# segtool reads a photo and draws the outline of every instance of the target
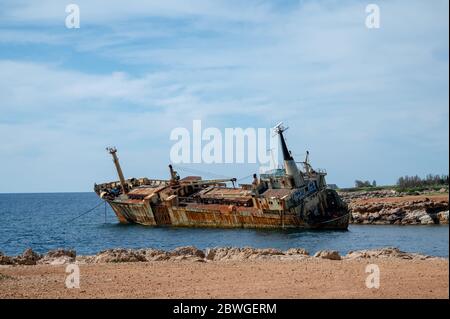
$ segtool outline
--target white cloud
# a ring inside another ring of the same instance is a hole
[[[8,26],[0,31],[0,44],[35,46],[41,42],[64,53],[58,61],[51,61],[27,55],[0,60],[0,113],[0,132],[8,137],[0,147],[0,151],[9,157],[2,174],[11,178],[17,163],[27,161],[22,155],[33,149],[44,162],[50,158],[56,162],[68,143],[79,153],[74,157],[62,157],[71,168],[80,160],[94,165],[84,172],[100,179],[107,176],[96,175],[96,169],[106,174],[101,166],[110,164],[101,157],[105,154],[86,155],[111,143],[124,147],[128,153],[137,156],[126,160],[143,166],[143,154],[150,154],[152,165],[165,172],[165,150],[170,148],[169,130],[178,126],[190,127],[192,119],[201,118],[210,126],[267,126],[284,119],[290,123],[290,145],[297,154],[308,147],[319,164],[328,168],[334,181],[346,185],[358,178],[391,182],[406,165],[412,174],[428,168],[424,159],[412,161],[410,153],[428,153],[442,158],[429,169],[441,170],[448,166],[448,75],[448,1],[438,1],[431,5],[427,2],[381,1],[381,30],[365,29],[364,4],[356,1],[340,2],[304,2],[284,10],[269,2],[201,1],[131,2],[125,7],[122,2],[113,1],[103,4],[79,1],[82,14],[82,32],[69,32],[63,27],[64,11],[52,1],[30,2],[3,2],[3,23]],[[76,69],[68,61],[78,61],[76,53],[93,60],[91,71]],[[95,61],[109,61],[109,72],[97,72]],[[54,163],[56,177],[64,175],[62,163]],[[158,157],[151,155],[151,147],[159,150]],[[79,180],[76,187],[83,190],[84,181]],[[38,174],[30,164],[30,175]],[[21,22],[29,28],[17,28]]]

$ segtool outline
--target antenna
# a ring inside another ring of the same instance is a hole
[[[274,136],[287,130],[290,127],[285,127],[283,126],[283,122],[279,122],[273,129],[274,133],[273,137]]]
[[[308,174],[312,173],[311,172],[312,168],[309,162],[309,151],[307,150],[306,152],[305,161],[303,162],[304,166],[305,169]]]
[[[106,147],[106,150],[111,154],[116,153],[117,151],[116,147]]]
[[[276,125],[275,125],[274,129],[276,129],[282,126],[283,122],[280,122]]]

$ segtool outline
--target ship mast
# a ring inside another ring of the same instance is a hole
[[[304,186],[304,180],[293,158],[291,153],[288,149],[282,132],[287,131],[288,127],[283,127],[281,121],[274,129],[275,133],[279,135],[280,139],[283,157],[286,174],[292,178],[294,182],[294,187],[298,188]]]
[[[306,173],[309,175],[311,172],[311,167],[309,163],[309,152],[307,149],[304,163],[305,165]]]
[[[119,178],[122,189],[124,194],[126,194],[128,193],[128,189],[126,185],[125,179],[120,165],[118,158],[116,154],[117,153],[117,149],[114,147],[107,147],[106,150],[112,155],[113,159]]]

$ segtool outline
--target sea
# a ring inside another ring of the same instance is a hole
[[[48,193],[0,194],[0,251],[8,255],[17,255],[29,248],[41,253],[58,248],[75,249],[79,255],[94,254],[102,250],[113,248],[154,248],[170,250],[176,247],[192,245],[201,249],[226,246],[239,247],[274,248],[285,250],[291,248],[305,248],[311,253],[324,249],[336,250],[343,254],[356,250],[386,247],[396,247],[407,252],[415,252],[434,256],[449,257],[449,225],[418,225],[408,226],[386,225],[350,225],[347,231],[286,229],[271,230],[257,229],[222,229],[159,227],[119,224],[111,208],[98,198],[95,193],[86,193]]]

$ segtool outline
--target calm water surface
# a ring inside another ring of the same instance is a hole
[[[254,247],[265,248],[269,247],[283,249],[298,247],[306,248],[311,254],[322,249],[334,249],[344,254],[352,250],[394,246],[409,252],[418,252],[431,255],[449,257],[449,230],[448,225],[412,226],[351,225],[347,231],[274,230],[222,229],[206,229],[149,227],[137,225],[120,225],[111,209],[101,205],[91,212],[71,222],[66,222],[88,210],[101,202],[94,193],[47,193],[45,194],[0,194],[0,251],[9,255],[18,254],[28,247],[42,253],[51,249],[63,247],[76,249],[78,254],[92,254],[104,249],[121,247],[130,248],[154,247],[168,250],[179,246],[192,245],[202,248],[218,246]]]

